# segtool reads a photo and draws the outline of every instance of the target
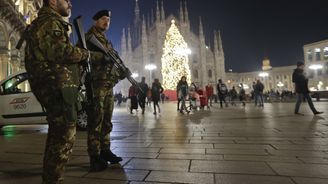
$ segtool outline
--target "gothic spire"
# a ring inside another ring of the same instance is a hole
[[[150,20],[150,24],[151,26],[154,22],[154,11],[155,10],[151,9]]]
[[[162,0],[161,5],[161,19],[163,23],[165,20],[165,16],[164,5],[163,0]]]
[[[187,1],[185,1],[184,7],[184,11],[185,15],[184,13],[185,21],[188,25],[189,23],[189,15],[187,5]]]
[[[130,54],[132,51],[132,45],[131,30],[129,26],[128,31],[128,36],[127,40],[128,46],[127,45],[127,50]]]
[[[160,22],[161,18],[160,20],[160,12],[159,5],[159,1],[157,0],[156,14],[156,22]]]
[[[138,23],[140,20],[140,10],[138,0],[135,0],[135,11],[134,9],[135,16],[134,14],[135,18],[135,23]]]
[[[218,44],[218,40],[217,35],[218,34],[216,30],[214,30],[214,53],[218,52],[218,48],[219,48]]]
[[[127,46],[126,41],[126,37],[125,28],[123,28],[121,42],[121,53],[123,57],[125,57]]]
[[[180,23],[183,23],[184,22],[184,18],[183,7],[182,1],[180,1],[180,6],[179,15]]]
[[[220,52],[223,52],[223,46],[221,36],[221,31],[218,31],[218,45]]]
[[[200,16],[199,18],[199,35],[200,37],[204,37],[203,26],[202,22],[202,18]]]

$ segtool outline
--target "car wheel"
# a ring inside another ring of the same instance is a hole
[[[81,110],[83,111],[78,112],[77,123],[77,128],[78,130],[85,131],[87,128],[87,114],[85,110]]]

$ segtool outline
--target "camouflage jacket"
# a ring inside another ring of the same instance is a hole
[[[88,51],[73,46],[69,39],[68,32],[69,28],[71,25],[62,19],[62,16],[52,9],[48,7],[42,7],[39,12],[37,17],[31,24],[30,28],[27,33],[25,52],[25,67],[29,75],[32,90],[41,87],[39,86],[45,87],[49,86],[57,88],[76,87],[79,85],[79,78],[80,78],[78,70],[80,61],[85,61],[88,57]],[[103,53],[93,54],[91,55],[97,60],[103,59]]]
[[[119,81],[120,75],[119,73],[111,61],[95,62],[91,60],[92,66],[92,75],[94,82],[97,86],[105,86],[111,88]],[[112,50],[113,50],[112,44],[107,39],[104,33],[98,31],[96,27],[94,26],[89,29],[89,30],[86,34],[87,46],[89,50],[94,51],[99,51],[96,47],[89,42],[88,41],[93,34],[107,49]]]

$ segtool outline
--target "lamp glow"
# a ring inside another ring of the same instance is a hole
[[[269,73],[265,72],[261,72],[260,74],[259,72],[259,77],[268,77],[269,75]]]
[[[319,64],[313,64],[309,66],[309,69],[314,70],[318,70],[323,68],[323,66]]]

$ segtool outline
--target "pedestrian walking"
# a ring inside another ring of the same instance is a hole
[[[148,89],[149,88],[145,81],[146,80],[145,77],[142,77],[142,79],[140,83],[139,82],[139,86],[142,91],[139,91],[138,94],[138,99],[139,105],[142,110],[142,114],[144,114],[145,110],[146,101]]]
[[[207,99],[210,105],[211,106],[212,106],[212,102],[214,98],[214,89],[212,85],[210,84],[208,84],[205,88]]]
[[[223,108],[223,102],[227,108],[228,106],[228,105],[225,99],[227,94],[228,94],[228,89],[225,83],[222,82],[222,79],[219,79],[218,82],[217,87],[217,91],[220,103],[220,107]]]
[[[178,101],[178,108],[179,112],[183,114],[185,110],[187,113],[191,112],[187,109],[186,102],[186,97],[187,99],[189,89],[186,76],[182,76],[179,82],[178,83],[177,87],[178,97],[180,99],[180,103]],[[180,105],[180,108],[179,106]]]
[[[133,110],[136,110],[137,112],[138,106],[138,97],[137,99],[138,93],[138,88],[135,86],[131,85],[129,89],[130,106],[130,114],[133,114]]]
[[[160,113],[160,108],[159,104],[161,92],[162,94],[164,90],[160,83],[158,79],[156,79],[158,78],[154,79],[154,81],[152,85],[151,92],[151,96],[153,103],[154,109],[154,113],[152,114],[156,115],[157,114],[157,110],[158,108],[158,113]]]
[[[241,82],[239,86],[240,88],[239,92],[239,96],[240,102],[241,102],[243,107],[245,107],[246,103],[246,92],[244,88],[244,86]]]
[[[308,103],[308,104],[312,111],[314,115],[320,114],[324,113],[316,110],[312,101],[312,99],[309,93],[310,93],[310,91],[308,87],[308,79],[305,75],[304,72],[304,68],[305,66],[303,62],[299,62],[297,63],[297,67],[294,71],[292,76],[292,80],[295,85],[295,91],[297,95],[297,99],[294,112],[297,115],[304,115],[298,112],[303,99],[306,99]]]

